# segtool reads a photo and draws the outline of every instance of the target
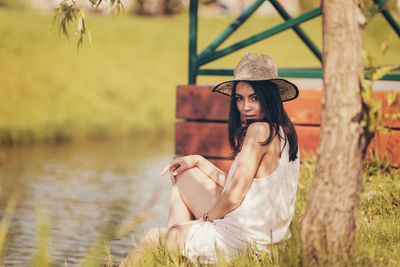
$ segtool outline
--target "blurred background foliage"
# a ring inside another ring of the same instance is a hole
[[[131,6],[126,6],[126,13],[116,17],[104,14],[90,13],[86,23],[92,34],[92,46],[87,41],[78,51],[73,26],[69,40],[57,30],[59,26],[52,24],[55,10],[34,10],[25,0],[0,0],[0,110],[0,145],[29,144],[39,142],[58,143],[74,139],[131,135],[173,136],[175,116],[175,86],[187,83],[188,24],[187,1],[163,0],[175,10],[161,13],[175,16],[136,16],[138,6],[146,0],[135,1]],[[321,67],[319,62],[292,31],[287,31],[211,63],[206,66],[212,68],[222,67],[226,68],[233,67],[244,52],[260,52],[272,55],[280,67]],[[390,48],[378,64],[400,63],[400,42],[398,37],[381,16],[377,14],[365,30],[365,49],[371,52],[378,51],[381,44],[387,40],[390,44]],[[215,38],[233,19],[234,15],[208,15],[203,12],[199,22],[199,51]],[[281,22],[281,17],[276,16],[254,16],[222,46],[226,46]],[[301,26],[321,49],[321,19],[317,18]],[[226,77],[199,77],[198,83],[215,83],[226,79]],[[313,7],[317,1],[300,0],[299,7],[304,11]],[[216,1],[203,1],[202,6],[212,6]],[[398,22],[399,15],[396,10],[393,14]]]
[[[0,0],[0,7],[3,8],[26,8],[28,7],[28,3],[27,0]]]

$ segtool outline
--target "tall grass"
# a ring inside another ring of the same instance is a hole
[[[44,140],[55,142],[90,136],[106,136],[130,134],[157,134],[172,135],[173,129],[176,85],[187,83],[188,14],[170,17],[148,18],[129,16],[112,17],[90,14],[88,23],[93,39],[92,47],[85,43],[79,52],[76,48],[76,37],[72,34],[70,40],[58,33],[57,26],[52,26],[53,14],[47,14],[25,8],[0,8],[0,145],[24,143],[32,143]],[[205,67],[233,67],[244,52],[259,52],[271,54],[281,67],[313,67],[321,65],[292,31],[287,31],[209,64]],[[383,41],[390,40],[391,45],[387,53],[380,63],[399,63],[400,53],[400,40],[378,14],[375,19],[367,27],[365,35],[365,49],[376,52]],[[221,32],[232,21],[231,17],[222,18],[199,18],[199,51],[203,48]],[[281,22],[277,17],[260,18],[254,16],[222,46],[228,45]],[[318,46],[321,47],[321,19],[315,19],[306,23],[302,26]],[[226,79],[226,77],[199,77],[198,83],[211,83]]]
[[[364,186],[361,196],[361,205],[357,222],[355,247],[353,256],[343,260],[343,266],[400,266],[400,226],[399,222],[400,216],[400,170],[383,164],[379,162],[368,162],[363,177]],[[305,266],[302,257],[298,235],[298,231],[305,205],[306,196],[313,177],[315,166],[315,158],[311,158],[301,164],[300,176],[295,209],[295,214],[290,228],[292,236],[283,247],[273,246],[270,252],[258,251],[250,248],[239,256],[234,258],[229,262],[222,258],[216,265],[221,266]],[[170,252],[163,246],[159,248],[150,248],[143,257],[142,266],[205,266],[198,263],[191,263],[176,251]]]
[[[400,266],[400,226],[399,222],[400,216],[400,169],[389,166],[380,162],[367,162],[363,178],[363,186],[360,210],[357,222],[354,255],[343,262],[344,266]],[[287,242],[285,246],[272,246],[270,252],[258,251],[250,248],[230,261],[225,260],[222,254],[216,266],[304,266],[300,249],[300,242],[298,236],[298,230],[305,206],[308,189],[312,181],[315,168],[315,157],[302,162],[300,169],[300,175],[294,217],[290,228],[292,236]],[[121,228],[118,223],[119,219],[110,215],[110,219],[105,222],[100,239],[96,241],[78,266],[111,266],[120,260],[119,256],[113,255],[110,251],[110,247],[107,241],[109,238],[118,236]],[[141,266],[205,266],[198,263],[192,263],[177,251],[170,251],[163,245],[157,248],[151,246],[142,257]],[[49,223],[46,216],[38,216],[38,235],[37,252],[32,259],[32,266],[49,266],[53,264],[60,265],[64,263],[50,262],[51,248],[48,244],[49,234]],[[18,194],[16,193],[10,198],[6,215],[1,219],[0,236],[0,256],[4,251],[4,243],[9,223],[17,202]],[[44,208],[40,208],[38,215],[43,215]]]

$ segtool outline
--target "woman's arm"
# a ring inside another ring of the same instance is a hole
[[[248,128],[237,165],[231,181],[226,190],[221,195],[214,207],[209,210],[207,214],[210,221],[224,217],[226,214],[235,209],[240,205],[249,189],[257,172],[260,163],[267,150],[269,145],[263,146],[259,143],[265,141],[269,135],[269,126],[265,123],[253,123]]]
[[[169,170],[172,182],[175,183],[176,181],[176,177],[181,173],[188,169],[195,167],[199,168],[201,171],[211,179],[222,189],[225,183],[227,175],[213,164],[209,161],[203,157],[199,155],[191,155],[187,156],[179,157],[175,159],[168,165],[165,168],[160,175],[165,175]]]

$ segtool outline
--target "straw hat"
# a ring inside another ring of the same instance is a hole
[[[289,101],[294,99],[298,96],[299,92],[297,86],[287,80],[278,78],[277,67],[275,63],[272,58],[267,55],[252,53],[245,53],[238,64],[234,70],[234,80],[227,81],[219,84],[213,88],[213,92],[218,92],[226,95],[231,96],[234,82],[245,81],[270,81],[277,85],[279,89],[282,101]]]

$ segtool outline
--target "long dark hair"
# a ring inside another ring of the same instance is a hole
[[[277,134],[281,139],[285,141],[285,147],[288,141],[289,144],[289,160],[293,161],[297,158],[298,146],[297,135],[295,129],[286,112],[284,109],[280,96],[278,87],[272,81],[248,81],[254,90],[265,116],[263,120],[269,124],[270,130],[270,135],[261,145],[269,145]],[[230,103],[229,121],[228,125],[229,141],[231,147],[233,151],[233,156],[235,156],[241,149],[247,129],[251,122],[243,126],[241,120],[239,111],[236,102],[236,90],[237,82],[235,82],[232,91]],[[279,129],[282,128],[284,136],[281,136]],[[287,139],[283,138],[286,136]]]

